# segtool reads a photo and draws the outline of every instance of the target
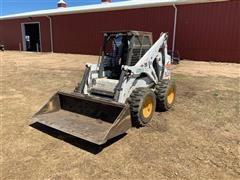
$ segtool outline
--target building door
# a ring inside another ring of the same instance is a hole
[[[23,31],[23,50],[28,51],[32,51],[39,52],[41,51],[40,36],[40,32],[39,23],[27,23],[22,25]]]

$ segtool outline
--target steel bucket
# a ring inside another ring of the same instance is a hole
[[[117,103],[113,101],[103,100],[99,98],[93,98],[88,96],[84,96],[76,93],[70,93],[58,92],[33,116],[31,124],[38,122],[45,125],[72,135],[91,142],[99,145],[103,144],[108,140],[121,134],[125,133],[132,125],[130,115],[129,107],[127,104],[123,104]]]

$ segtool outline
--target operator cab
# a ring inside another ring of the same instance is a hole
[[[152,33],[148,32],[134,31],[119,31],[117,32],[105,32],[104,35],[103,45],[100,60],[98,65],[99,69],[97,78],[92,79],[91,95],[99,96],[103,96],[113,98],[116,93],[116,87],[118,86],[120,77],[122,72],[122,65],[134,66],[141,58],[152,46]]]
[[[101,78],[105,77],[109,79],[119,79],[121,74],[121,68],[123,65],[134,66],[148,50],[152,45],[152,33],[147,32],[135,31],[121,31],[119,32],[105,32],[104,35],[104,41],[102,50],[102,54],[100,64],[99,78]]]

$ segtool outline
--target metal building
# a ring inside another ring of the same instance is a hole
[[[182,58],[197,60],[236,62],[240,62],[240,0],[151,0],[147,1],[139,0],[110,3],[100,3],[96,5],[81,6],[75,7],[66,7],[64,4],[53,10],[44,10],[5,16],[0,17],[0,43],[4,44],[7,50],[19,50],[32,51],[73,53],[90,54],[96,55],[99,54],[102,38],[102,31],[121,30],[136,30],[149,31],[153,32],[154,40],[156,40],[162,31],[169,33],[169,48],[179,51]]]

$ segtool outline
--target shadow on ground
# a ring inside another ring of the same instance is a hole
[[[102,145],[98,145],[87,141],[71,135],[66,133],[52,128],[37,122],[36,123],[29,125],[32,127],[36,129],[53,137],[68,143],[74,146],[89,152],[96,155],[97,154],[101,152],[104,148],[106,148],[116,142],[123,138],[125,135],[126,137],[126,133],[123,134],[109,140],[104,144]]]

